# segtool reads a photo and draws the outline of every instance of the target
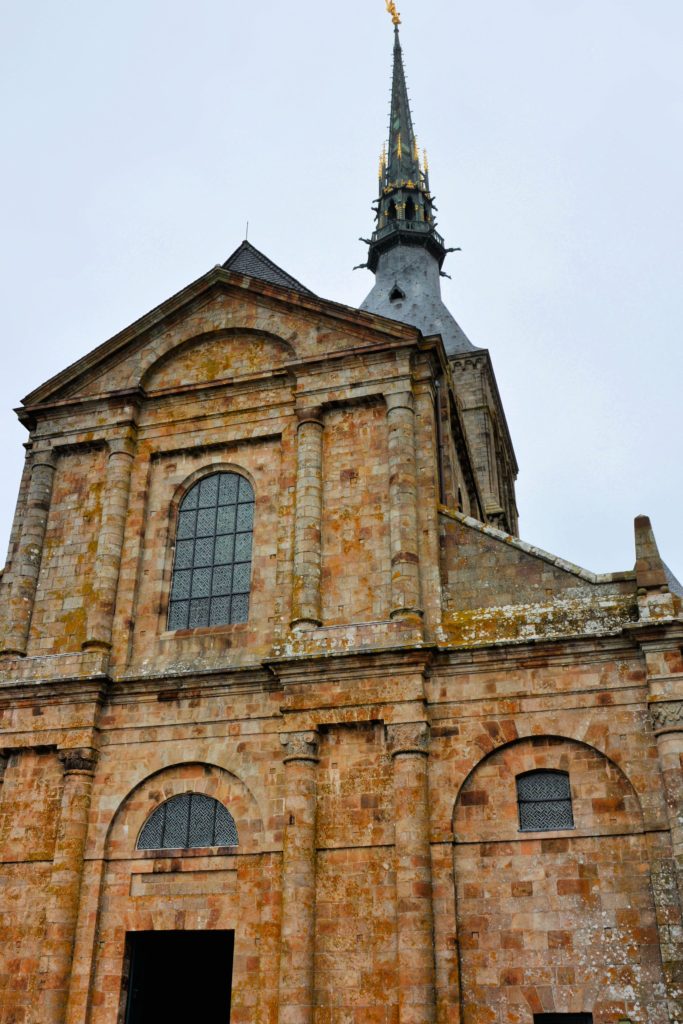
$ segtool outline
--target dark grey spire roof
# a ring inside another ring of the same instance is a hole
[[[250,243],[245,240],[223,265],[224,269],[247,276],[265,281],[271,284],[308,295],[315,295],[297,280],[279,267]]]

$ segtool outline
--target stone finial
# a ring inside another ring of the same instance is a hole
[[[660,556],[650,520],[648,516],[638,516],[635,521],[636,563],[635,567],[640,621],[649,622],[673,618],[676,613],[675,601],[669,589],[665,566]]]
[[[429,754],[431,731],[429,723],[423,721],[409,723],[391,724],[386,726],[387,745],[390,753],[394,757],[400,754],[417,754],[425,756]]]
[[[63,765],[65,774],[70,774],[75,772],[94,773],[99,755],[97,751],[91,748],[73,748],[75,749],[60,750],[58,756]]]
[[[319,734],[313,730],[308,732],[291,733],[281,735],[280,739],[285,752],[283,760],[285,764],[295,761],[307,761],[317,763],[319,759]]]
[[[651,522],[648,516],[640,515],[635,520],[636,563],[635,568],[638,588],[647,590],[658,589],[668,589],[668,585],[665,568],[659,553]]]

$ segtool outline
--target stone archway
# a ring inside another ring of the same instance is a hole
[[[664,1024],[668,1019],[661,995],[663,980],[658,954],[657,922],[649,883],[650,869],[648,843],[638,796],[621,769],[594,748],[566,737],[546,736],[519,740],[494,750],[475,767],[463,785],[454,810],[454,869],[457,882],[457,912],[462,978],[463,1024],[532,1024],[536,1015],[593,1013],[594,1024],[607,1024],[623,1016],[641,1024]],[[521,832],[515,779],[526,772],[543,769],[569,773],[575,828],[561,831]]]
[[[234,933],[234,960],[232,1000],[235,1011],[253,1013],[259,998],[264,998],[273,985],[269,975],[277,976],[277,949],[270,958],[268,943],[260,944],[263,908],[270,903],[264,895],[270,884],[272,854],[263,854],[262,821],[257,803],[245,783],[223,768],[208,763],[194,762],[171,765],[141,781],[121,803],[110,823],[101,860],[91,862],[83,894],[93,916],[95,945],[90,954],[88,990],[92,993],[86,1010],[76,997],[71,1000],[67,1017],[68,1024],[121,1024],[125,1017],[131,936],[152,932]],[[236,822],[240,841],[238,847],[176,850],[143,850],[135,848],[142,826],[153,811],[174,796],[196,792],[216,799],[228,809]]]

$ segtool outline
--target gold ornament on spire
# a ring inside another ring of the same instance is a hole
[[[396,4],[393,0],[386,0],[386,6],[387,10],[392,16],[393,25],[397,26],[401,24],[401,18],[399,12],[397,11]]]
[[[379,178],[381,182],[384,178],[385,172],[386,172],[387,158],[386,145],[384,145],[380,156],[379,171]]]

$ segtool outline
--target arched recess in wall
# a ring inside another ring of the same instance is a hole
[[[537,736],[506,743],[483,758],[469,774],[458,795],[453,814],[453,868],[456,885],[456,915],[461,957],[462,1024],[476,1021],[482,1002],[497,1021],[521,1012],[520,1020],[532,1022],[536,1013],[593,1013],[596,1020],[608,1019],[608,1009],[620,999],[613,968],[615,957],[632,957],[635,970],[641,954],[633,942],[633,928],[649,938],[648,958],[656,954],[657,928],[650,879],[650,855],[639,796],[621,768],[591,745],[559,736]],[[565,828],[526,830],[520,812],[518,780],[532,777],[569,780],[573,818],[551,816],[552,821],[564,820]],[[643,1002],[656,999],[661,977],[653,977],[643,989]],[[635,914],[620,915],[620,907],[638,908]]]
[[[523,738],[497,748],[481,760],[467,777],[457,797],[453,817],[454,843],[470,841],[470,823],[476,822],[479,837],[484,841],[520,838],[516,780],[518,776],[537,770],[561,771],[569,773],[576,832],[613,831],[628,826],[627,831],[640,830],[643,826],[643,813],[637,793],[622,769],[596,748],[574,739],[550,735]]]
[[[74,1006],[88,1003],[91,992],[109,991],[106,1019],[101,1007],[92,1004],[77,1018],[87,1024],[100,1024],[126,1009],[130,936],[140,932],[201,932],[212,930],[234,933],[232,1001],[235,1010],[249,1005],[255,976],[260,976],[262,951],[258,944],[263,915],[268,915],[272,904],[266,897],[271,885],[267,870],[269,859],[263,839],[263,819],[253,793],[239,777],[218,765],[197,760],[168,765],[142,778],[122,800],[108,824],[94,822],[84,888],[81,947],[69,997]],[[158,809],[189,792],[217,801],[231,813],[238,835],[238,845],[230,847],[149,848],[136,848],[144,825]],[[275,997],[266,991],[263,999]]]
[[[157,349],[142,370],[140,385],[150,393],[224,380],[232,380],[282,369],[285,363],[296,355],[291,344],[268,332],[243,328],[232,328],[202,333],[172,344],[160,356]]]
[[[146,852],[136,849],[137,840],[145,823],[153,812],[171,798],[186,793],[196,793],[211,797],[227,808],[235,822],[239,837],[238,853],[256,853],[261,849],[263,828],[261,815],[255,798],[246,785],[235,775],[217,765],[200,762],[184,762],[163,768],[138,783],[123,800],[116,811],[109,826],[104,847],[105,859],[146,857]]]

